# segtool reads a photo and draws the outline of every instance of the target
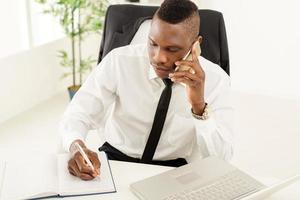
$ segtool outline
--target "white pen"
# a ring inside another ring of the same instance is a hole
[[[84,151],[80,145],[76,142],[75,145],[79,151],[81,155],[82,155],[84,159],[87,163],[92,169],[94,172],[95,170],[93,164],[91,162]]]

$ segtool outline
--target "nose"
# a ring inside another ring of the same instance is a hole
[[[167,63],[168,59],[165,53],[161,48],[157,48],[154,52],[154,56],[153,58],[154,62],[158,65],[165,65],[163,64]]]

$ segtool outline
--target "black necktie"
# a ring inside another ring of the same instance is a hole
[[[156,111],[151,131],[147,142],[142,156],[141,161],[144,163],[149,163],[151,162],[158,144],[163,127],[166,117],[172,92],[172,86],[173,82],[169,79],[163,79],[163,81],[166,87],[164,89],[160,97],[158,105]]]

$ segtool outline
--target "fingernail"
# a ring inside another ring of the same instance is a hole
[[[173,77],[174,75],[175,74],[171,73],[170,72],[169,77]]]
[[[178,60],[176,63],[175,61],[175,65],[179,65],[179,64]]]

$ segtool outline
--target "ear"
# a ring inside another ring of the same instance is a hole
[[[198,39],[200,46],[201,44],[203,39],[202,36],[199,35],[197,41]]]

